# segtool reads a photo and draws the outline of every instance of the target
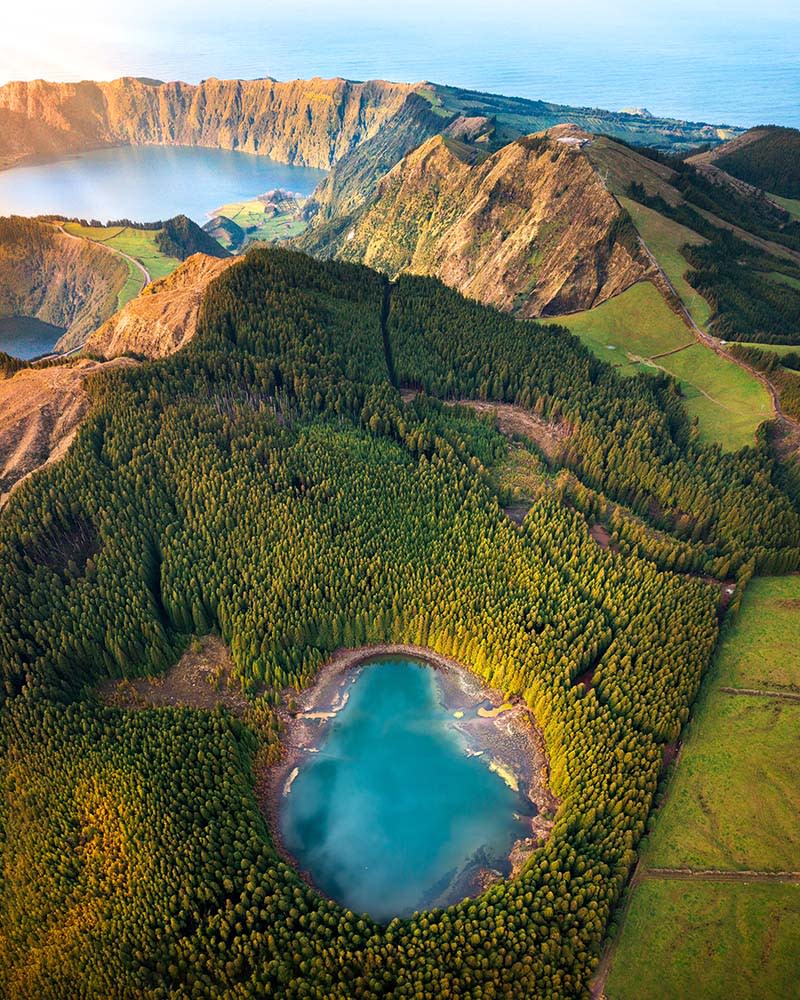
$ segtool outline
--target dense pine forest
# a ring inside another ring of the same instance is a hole
[[[673,205],[660,194],[648,194],[641,182],[632,182],[626,192],[629,196],[702,236],[704,242],[685,245],[681,251],[691,266],[686,278],[711,305],[713,312],[711,327],[716,336],[730,340],[793,344],[800,342],[800,266],[795,255],[783,253],[783,249],[800,251],[800,223],[761,194],[737,192],[731,185],[711,182],[691,165],[677,159],[646,151],[677,171],[671,185],[683,200]]]
[[[679,736],[719,633],[719,581],[736,583],[731,615],[751,574],[800,569],[800,509],[783,490],[763,432],[755,446],[733,454],[701,444],[669,377],[621,378],[564,330],[515,320],[462,298],[433,279],[403,277],[391,285],[373,270],[262,249],[226,271],[207,292],[195,340],[172,358],[110,373],[93,382],[94,409],[65,459],[22,483],[0,518],[0,662],[3,672],[0,990],[17,998],[118,997],[467,998],[585,997],[602,943],[657,795],[666,748]],[[275,852],[254,791],[254,777],[277,754],[277,706],[287,686],[305,686],[334,649],[378,641],[411,642],[459,659],[498,689],[527,701],[543,731],[559,808],[553,829],[520,874],[461,904],[383,926],[319,897]],[[251,705],[243,717],[184,709],[129,711],[106,707],[94,693],[100,680],[159,673],[176,660],[193,635],[220,633]],[[516,404],[565,431],[561,454],[547,460],[521,526],[506,516],[496,473],[510,447],[491,422],[454,403],[469,398]],[[588,529],[604,522],[615,545],[602,549]]]
[[[768,125],[755,140],[723,152],[715,161],[720,167],[736,177],[766,191],[793,199],[800,198],[800,183],[796,169],[797,157],[800,150],[800,133],[797,129]]]

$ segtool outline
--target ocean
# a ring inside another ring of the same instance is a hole
[[[0,82],[11,78],[106,79],[125,74],[195,82],[208,76],[245,78],[271,76],[280,79],[338,76],[359,79],[424,80],[566,104],[615,110],[640,106],[659,116],[745,126],[768,123],[800,126],[800,5],[794,0],[765,0],[756,8],[737,0],[673,0],[668,4],[644,5],[623,0],[611,4],[576,0],[562,0],[559,6],[498,0],[491,4],[407,0],[402,5],[343,0],[336,5],[315,0],[297,0],[291,5],[236,3],[223,7],[200,0],[177,0],[169,5],[146,0],[129,11],[119,0],[110,0],[114,10],[101,20],[83,23],[81,10],[38,24],[28,43],[19,31],[7,31],[0,45]],[[23,24],[25,10],[9,16]],[[87,47],[86,36],[98,42]]]

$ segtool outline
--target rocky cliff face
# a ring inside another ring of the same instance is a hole
[[[163,357],[175,352],[194,336],[201,302],[207,285],[234,262],[233,258],[221,259],[195,253],[170,275],[146,287],[139,296],[132,300],[91,335],[85,345],[86,352],[108,358],[128,353],[154,358]]]
[[[314,196],[319,215],[316,224],[332,221],[338,227],[347,216],[361,206],[371,197],[380,178],[405,156],[427,139],[438,134],[446,127],[452,116],[444,116],[433,111],[430,102],[418,94],[412,92],[405,99],[396,113],[386,120],[376,134],[362,142],[335,164],[330,174],[319,186]]]
[[[67,152],[113,144],[174,144],[219,147],[264,154],[284,162],[327,169],[359,144],[375,135],[383,124],[397,112],[414,86],[377,81],[355,83],[341,79],[282,82],[266,79],[249,81],[209,79],[196,86],[179,82],[161,83],[127,77],[105,83],[86,82],[63,84],[40,81],[10,83],[0,88],[0,166],[7,166],[31,154]]]
[[[77,344],[116,310],[118,294],[128,277],[128,268],[123,260],[100,245],[68,236],[55,225],[40,221],[13,217],[0,219],[0,315],[32,316],[56,326],[67,328],[67,337]]]
[[[349,227],[319,246],[313,229],[304,239],[304,245],[325,255],[362,262],[394,276],[403,271],[436,276],[466,295],[525,317],[559,314],[589,308],[624,290],[649,272],[650,264],[627,217],[581,149],[592,137],[570,126],[560,126],[545,133],[515,141],[487,157],[453,139],[435,136],[402,160],[379,182],[374,200],[353,217]]]

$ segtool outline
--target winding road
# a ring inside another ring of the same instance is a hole
[[[58,223],[57,228],[59,232],[69,239],[81,242],[90,242],[97,246],[102,247],[110,253],[122,258],[137,269],[141,274],[143,281],[139,291],[152,282],[152,277],[142,263],[131,256],[99,240],[94,240],[88,237],[77,236],[65,230],[63,223]],[[57,359],[66,358],[82,350],[84,343],[63,352],[54,352],[37,359],[33,364],[39,364]]]
[[[800,433],[800,423],[787,415],[781,406],[778,392],[765,374],[725,351],[719,340],[704,330],[694,319],[669,278],[645,242],[640,235],[640,243],[651,262],[660,279],[669,291],[681,317],[699,342],[710,348],[719,356],[737,365],[758,380],[767,390],[771,397],[776,421],[792,434]]]
[[[100,240],[94,240],[89,237],[77,236],[66,231],[63,224],[59,224],[58,228],[61,233],[71,239],[79,241],[87,241],[104,248],[111,253],[123,258],[128,262],[134,265],[141,273],[144,279],[142,287],[144,287],[153,280],[150,274],[141,262],[120,250],[109,245],[105,242]]]

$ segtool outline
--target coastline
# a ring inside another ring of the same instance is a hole
[[[495,882],[517,875],[531,855],[549,835],[558,801],[549,789],[549,766],[543,738],[531,712],[520,697],[509,699],[488,685],[466,665],[427,648],[408,644],[384,643],[356,648],[340,648],[322,665],[313,684],[300,692],[286,688],[277,711],[282,727],[280,760],[256,773],[256,792],[277,854],[294,868],[314,890],[325,896],[283,842],[280,827],[281,804],[308,755],[319,752],[319,743],[325,740],[327,723],[348,703],[349,687],[367,665],[397,656],[415,660],[436,670],[440,700],[465,742],[466,755],[485,757],[486,763],[530,808],[523,817],[531,832],[516,840],[509,851],[507,872],[478,867],[463,897],[478,895]]]

